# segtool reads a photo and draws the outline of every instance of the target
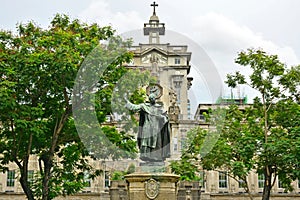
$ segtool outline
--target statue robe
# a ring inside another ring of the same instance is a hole
[[[156,104],[145,103],[136,105],[129,102],[127,102],[126,107],[130,110],[134,112],[139,112],[140,116],[139,123],[139,129],[137,139],[138,145],[140,152],[140,159],[146,161],[162,161],[169,157],[170,157],[170,130],[168,117],[166,113],[164,113],[160,106]]]

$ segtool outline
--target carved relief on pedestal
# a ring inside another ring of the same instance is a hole
[[[145,192],[146,196],[150,199],[155,199],[159,193],[160,183],[154,179],[149,179],[149,180],[145,182]]]

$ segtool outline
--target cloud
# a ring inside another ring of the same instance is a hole
[[[139,28],[143,25],[143,21],[139,15],[139,12],[135,11],[118,12],[114,12],[111,7],[107,0],[97,0],[93,1],[92,1],[90,5],[79,14],[80,18],[90,21],[99,23],[101,26],[110,25],[120,33],[130,30]]]
[[[192,38],[200,44],[207,53],[214,63],[222,79],[226,80],[226,74],[236,71],[240,71],[246,76],[250,74],[252,70],[236,65],[234,61],[240,51],[250,48],[261,48],[269,54],[273,54],[278,55],[280,60],[288,65],[294,65],[299,64],[299,59],[293,49],[288,46],[281,46],[272,41],[265,38],[263,34],[255,32],[246,26],[239,24],[225,16],[217,13],[211,12],[202,16],[198,16],[193,19],[190,32]],[[233,94],[237,96],[242,95],[247,95],[251,103],[251,99],[258,95],[256,91],[248,87],[242,87]],[[224,95],[229,95],[231,90],[225,86],[224,91]]]
[[[222,14],[214,12],[210,12],[204,15],[196,16],[191,19],[191,24],[187,28],[186,35],[200,44],[204,48],[215,63],[222,71],[232,71],[232,67],[234,66],[234,60],[239,52],[248,48],[262,48],[269,53],[279,55],[280,60],[289,65],[294,65],[300,63],[295,51],[290,46],[280,46],[264,37],[262,33],[255,32],[246,26],[236,23],[234,19],[231,19]],[[113,5],[107,0],[95,0],[88,4],[90,5],[79,14],[80,18],[90,21],[99,23],[101,25],[111,25],[119,33],[142,28],[144,22],[148,20],[141,17],[138,11],[129,9],[121,12],[114,9]],[[174,23],[181,17],[174,14],[173,10],[168,13],[164,13],[165,16],[171,15],[173,20],[170,22],[166,21],[165,24],[173,24],[173,28],[179,26]]]
[[[266,37],[263,33],[257,32],[245,25],[237,23],[238,19],[233,19],[216,12],[212,12],[202,15],[195,15],[191,14],[189,18],[190,24],[182,24],[181,15],[174,15],[174,9],[170,9],[158,14],[166,16],[172,16],[172,21],[160,21],[167,24],[167,27],[175,27],[174,31],[177,31],[176,28],[184,27],[184,34],[201,46],[204,49],[215,65],[222,79],[225,80],[227,74],[238,70],[250,75],[250,71],[235,64],[234,60],[239,52],[248,48],[262,48],[268,53],[278,55],[280,60],[288,65],[294,65],[300,63],[298,58],[293,48],[289,46],[281,46]],[[120,33],[137,29],[141,29],[143,25],[148,19],[142,18],[139,11],[130,9],[134,7],[132,7],[127,10],[121,12],[107,0],[92,1],[86,9],[81,12],[80,18],[99,23],[101,25],[110,25]],[[245,89],[250,98],[256,95],[255,93],[248,88],[244,89],[243,88],[239,91],[243,94]],[[162,41],[168,41],[167,36],[164,37]],[[189,15],[189,13],[183,13],[184,16]],[[172,45],[176,45],[177,43],[171,42]],[[194,52],[192,55],[192,61],[195,54]],[[136,41],[136,43],[142,42],[140,40]],[[139,39],[144,38],[141,35]],[[224,92],[228,93],[229,90]]]
[[[280,60],[285,63],[289,65],[294,65],[300,62],[294,50],[288,46],[280,46],[271,41],[267,39],[260,33],[255,32],[249,28],[243,25],[239,25],[234,21],[221,14],[211,12],[206,15],[195,17],[192,22],[193,33],[192,37],[204,46],[205,50],[206,49],[216,62],[227,64],[231,64],[228,66],[218,66],[229,71],[233,63],[234,59],[241,50],[245,50],[248,48],[260,48],[264,49],[267,53],[274,54],[278,55]]]

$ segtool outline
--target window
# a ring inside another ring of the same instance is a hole
[[[84,179],[85,187],[91,187],[91,182],[89,174],[87,171],[84,171]]]
[[[245,186],[245,181],[244,181],[240,179],[238,182],[239,184],[239,188],[244,188]]]
[[[150,33],[152,37],[157,37],[158,36],[158,32],[152,32]]]
[[[153,37],[152,39],[151,37],[151,44],[156,44],[157,42],[157,38]]]
[[[188,119],[191,119],[191,106],[189,98],[188,101],[187,107],[188,115]]]
[[[177,138],[173,138],[173,149],[176,153],[178,150],[178,139]]]
[[[219,188],[227,188],[227,172],[219,172]]]
[[[180,58],[175,58],[175,64],[180,64]]]
[[[108,188],[110,185],[110,180],[109,171],[105,171],[104,176],[104,184],[105,188]]]
[[[15,185],[15,170],[9,170],[7,173],[7,187],[14,187]]]
[[[279,178],[278,181],[278,188],[284,188],[281,180]]]
[[[182,136],[180,143],[181,141],[181,150],[184,150],[186,147],[186,138],[183,138]]]
[[[28,178],[27,176],[27,181],[31,186],[34,182],[34,170],[28,170],[28,176],[27,174]]]
[[[263,188],[264,186],[264,180],[265,182],[264,174],[260,173],[259,175],[258,173],[258,186],[259,188]]]
[[[201,171],[199,172],[199,176],[200,178],[199,183],[202,188],[205,188],[205,171]]]
[[[298,179],[298,188],[300,188],[300,179]]]

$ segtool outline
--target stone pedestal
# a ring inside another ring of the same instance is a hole
[[[162,173],[166,172],[166,170],[165,163],[163,162],[149,162],[145,163],[140,163],[140,165],[137,169],[137,172],[144,173],[154,173],[154,174],[158,173]]]
[[[112,181],[111,182],[110,188],[109,190],[110,200],[128,200],[127,185],[125,181],[124,180],[120,180],[118,181],[114,180]]]
[[[188,200],[186,199],[193,200],[200,200],[201,192],[201,188],[198,181],[181,181],[178,183],[178,187],[177,200]]]
[[[129,200],[147,200],[151,199],[160,200],[176,200],[177,187],[177,183],[180,177],[177,175],[165,173],[151,173],[141,172],[137,173],[130,174],[125,176],[125,178],[128,183],[128,190]]]

